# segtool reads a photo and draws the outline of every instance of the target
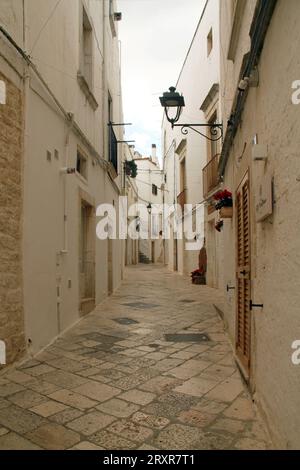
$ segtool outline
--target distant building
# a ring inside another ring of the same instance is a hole
[[[153,143],[150,157],[144,157],[137,151],[134,152],[134,159],[138,168],[138,174],[136,181],[138,192],[138,202],[146,208],[148,207],[148,211],[141,216],[141,230],[139,244],[140,260],[155,263],[164,263],[164,254],[162,238],[162,212],[159,211],[164,199],[164,185],[163,172],[160,168],[159,162],[157,156],[157,152],[156,145]],[[146,231],[143,235],[143,227],[146,226]]]

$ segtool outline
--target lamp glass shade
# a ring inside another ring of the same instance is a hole
[[[171,107],[183,107],[185,106],[184,97],[177,92],[176,93],[176,88],[170,86],[169,91],[165,92],[164,92],[162,97],[160,97],[160,100],[162,107],[166,108]]]

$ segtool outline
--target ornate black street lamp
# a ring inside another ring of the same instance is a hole
[[[149,201],[149,204],[147,206],[147,210],[150,215],[152,210],[152,205]]]
[[[175,87],[170,87],[168,91],[163,93],[163,96],[159,98],[161,105],[165,110],[166,119],[171,123],[172,129],[177,126],[181,127],[181,131],[184,135],[188,134],[188,130],[191,129],[199,134],[208,140],[213,141],[217,141],[223,138],[223,125],[220,123],[194,124],[179,124],[177,123],[181,115],[182,109],[185,105],[184,97],[177,92]],[[205,127],[210,129],[210,137],[194,128],[197,127]],[[172,116],[170,113],[170,108],[174,108],[175,111]]]

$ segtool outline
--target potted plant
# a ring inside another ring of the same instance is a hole
[[[233,208],[232,193],[226,189],[221,191],[220,191],[214,195],[214,199],[217,201],[215,206],[216,210],[220,210],[220,217],[225,218],[232,218],[233,214]]]
[[[125,171],[126,175],[132,177],[130,178],[135,178],[137,175],[137,166],[134,160],[128,160],[130,161],[125,161]]]
[[[223,226],[224,223],[223,220],[219,220],[215,225],[215,229],[219,232],[221,232],[221,230]]]
[[[203,270],[198,268],[192,272],[191,273],[192,283],[194,284],[198,284],[205,285],[206,283],[205,274]]]

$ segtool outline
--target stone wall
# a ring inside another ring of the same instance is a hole
[[[0,105],[0,340],[5,341],[7,354],[6,361],[8,365],[17,359],[24,353],[25,347],[23,301],[22,278],[22,190],[23,132],[23,107],[22,92],[0,72],[0,78],[6,85],[6,105]]]

